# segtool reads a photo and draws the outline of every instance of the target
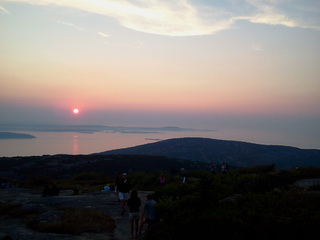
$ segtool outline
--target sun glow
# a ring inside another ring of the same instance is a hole
[[[73,112],[74,114],[78,114],[79,113],[79,109],[75,108],[74,110],[73,108]]]

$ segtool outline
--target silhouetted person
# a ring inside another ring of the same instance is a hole
[[[130,180],[129,182],[128,177],[126,173],[124,173],[122,174],[122,178],[119,182],[117,188],[119,198],[120,202],[121,215],[124,215],[125,210],[125,206],[127,201],[129,197],[129,193],[131,188]]]
[[[226,174],[228,171],[228,164],[224,162],[223,161],[221,168],[221,172],[224,174]]]
[[[152,194],[148,194],[146,203],[144,204],[143,211],[141,215],[141,221],[139,233],[141,235],[145,223],[149,224],[148,225],[148,228],[157,222],[158,219],[156,213],[154,206],[156,203],[153,198],[153,196]]]
[[[161,186],[164,186],[165,184],[165,175],[162,173],[160,176],[159,181]]]
[[[130,199],[129,197],[128,202],[127,204],[129,208],[130,229],[131,236],[132,238],[136,238],[138,236],[139,226],[139,217],[140,219],[139,211],[141,204],[141,200],[138,196],[137,190],[133,190],[132,189]]]
[[[79,195],[80,194],[80,190],[77,186],[73,188],[73,192],[72,195]]]
[[[215,162],[211,162],[210,169],[211,174],[214,174],[212,175],[216,174],[217,169],[216,164]]]
[[[182,169],[181,167],[180,172],[182,179],[182,183],[186,183],[187,177],[187,173],[185,169],[183,167]]]

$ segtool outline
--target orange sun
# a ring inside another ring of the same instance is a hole
[[[79,113],[79,109],[75,108],[74,110],[73,108],[73,112],[74,114],[78,114]]]

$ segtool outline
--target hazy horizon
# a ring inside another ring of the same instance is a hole
[[[67,141],[67,146],[71,141],[74,145],[75,135],[77,140],[86,139],[90,134],[91,143],[84,147],[86,151],[80,153],[91,153],[96,151],[89,149],[95,149],[95,145],[99,146],[103,150],[110,150],[107,145],[114,141],[110,137],[115,134],[123,140],[112,145],[115,149],[125,147],[130,147],[155,141],[165,140],[171,138],[195,137],[239,141],[267,145],[279,145],[295,147],[303,149],[319,149],[319,142],[310,141],[310,135],[297,130],[291,131],[262,128],[258,129],[250,128],[235,128],[223,127],[216,129],[192,128],[187,128],[176,126],[149,126],[99,125],[62,125],[56,124],[52,125],[48,124],[41,125],[19,124],[0,124],[0,132],[5,132],[26,133],[35,136],[38,142],[51,140],[52,143],[50,152],[56,151],[56,145],[59,141],[59,135],[65,142],[69,137],[69,142]],[[11,152],[11,156],[15,155],[15,148],[18,152],[21,143],[27,145],[23,148],[28,148],[28,141],[21,142],[20,139],[2,139],[0,142],[0,153],[7,151]],[[50,150],[50,144],[45,148]],[[8,145],[11,140],[12,146]],[[107,144],[105,149],[102,147]],[[35,145],[34,148],[40,148]],[[50,140],[53,135],[54,137]]]
[[[136,0],[66,1],[44,0],[0,0],[0,125],[10,124],[23,125],[97,125],[141,127],[157,127],[174,126],[187,128],[216,130],[220,137],[233,137],[239,140],[320,149],[320,67],[320,2],[316,0],[240,0],[210,1],[206,0],[158,1]],[[79,109],[77,114],[72,109]]]

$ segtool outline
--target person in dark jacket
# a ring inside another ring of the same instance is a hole
[[[124,215],[125,211],[125,206],[129,196],[129,194],[131,187],[130,181],[126,173],[123,173],[122,178],[118,183],[117,189],[120,202],[121,215]]]

